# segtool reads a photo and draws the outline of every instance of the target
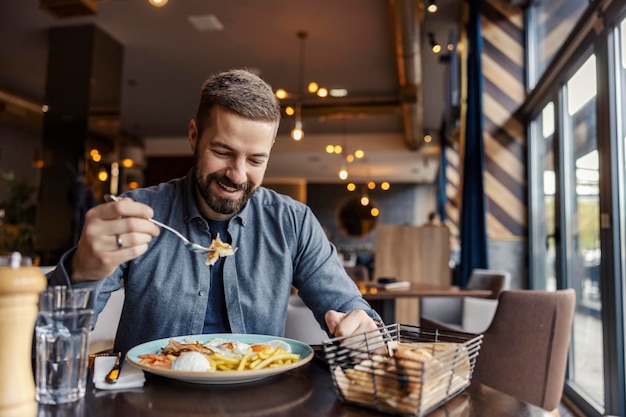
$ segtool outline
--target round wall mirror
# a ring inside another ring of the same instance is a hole
[[[358,237],[362,237],[370,233],[375,227],[377,220],[377,209],[370,199],[363,201],[363,197],[350,197],[339,206],[338,213],[338,223],[340,231],[348,236]]]

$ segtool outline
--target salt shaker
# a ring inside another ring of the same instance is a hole
[[[0,353],[0,410],[0,417],[35,416],[37,412],[32,364],[32,338],[38,311],[38,296],[46,288],[47,280],[37,267],[23,266],[20,252],[14,252],[10,258],[9,265],[0,267]]]

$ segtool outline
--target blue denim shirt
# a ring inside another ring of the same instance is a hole
[[[374,319],[381,319],[364,299],[338,259],[335,247],[329,242],[320,224],[306,205],[261,186],[240,213],[232,218],[228,227],[233,247],[238,247],[237,253],[224,259],[224,288],[229,322],[232,333],[251,333],[283,336],[287,307],[292,285],[299,289],[299,294],[326,331],[324,315],[330,308],[341,312],[363,309]],[[159,236],[152,240],[146,253],[119,267],[111,276],[99,281],[72,285],[95,287],[97,291],[95,310],[98,315],[112,292],[124,286],[125,299],[114,348],[123,352],[140,343],[166,337],[202,333],[208,297],[210,270],[204,255],[192,253],[170,232],[162,230]],[[154,218],[179,230],[191,240],[207,247],[211,242],[208,225],[195,204],[193,174],[184,177],[151,187],[132,191],[124,195],[151,206],[154,210]],[[49,274],[50,285],[71,285],[65,266],[74,249],[64,255],[56,269]]]

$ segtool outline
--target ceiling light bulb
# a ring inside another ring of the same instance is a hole
[[[102,182],[106,181],[108,178],[108,173],[105,168],[102,168],[98,173],[98,179]]]
[[[364,156],[364,151],[362,150],[356,150],[354,154],[357,159],[362,159]]]
[[[276,90],[275,94],[278,99],[283,99],[287,97],[288,95],[289,94],[285,90],[281,88],[281,89]]]
[[[424,136],[424,140],[426,143],[430,143],[432,141],[432,137],[427,131]]]
[[[289,116],[291,116],[295,114],[295,109],[291,106],[287,106],[285,109],[285,114]]]
[[[349,163],[353,162],[355,158],[354,159],[354,155],[350,154],[346,156],[346,161]]]
[[[347,185],[347,190],[351,192],[356,190],[356,185],[354,183],[350,183],[348,184]]]
[[[371,181],[367,184],[368,189],[372,190],[375,189],[376,185],[375,182]]]
[[[335,145],[334,148],[334,153],[337,154],[341,154],[343,151],[343,149],[341,145]]]
[[[168,0],[148,0],[151,5],[155,7],[161,7],[165,6],[168,2]]]
[[[45,165],[41,152],[35,151],[34,150],[33,158],[31,163],[33,168],[43,168]]]
[[[348,178],[348,172],[346,168],[344,167],[342,167],[339,172],[339,178],[342,180],[344,180]]]
[[[382,182],[381,185],[381,189],[386,191],[390,189],[390,184],[387,182]]]
[[[379,214],[379,209],[378,209],[374,207],[372,207],[370,211],[370,213],[372,216],[373,217],[377,217]]]
[[[296,126],[291,132],[291,136],[293,140],[298,141],[299,141],[303,138],[304,134],[304,133],[301,127]]]
[[[438,53],[441,51],[441,46],[435,39],[434,33],[433,32],[429,32],[428,35],[428,37],[432,52],[437,54]]]
[[[329,94],[333,97],[343,97],[347,96],[348,92],[346,89],[331,89],[329,92]]]
[[[320,88],[317,92],[317,94],[318,96],[323,98],[328,96],[328,90],[325,88]]]
[[[427,10],[429,13],[433,13],[437,12],[438,8],[438,7],[435,1],[434,0],[430,0],[432,1],[429,1],[427,6]]]
[[[360,202],[362,206],[366,206],[368,205],[370,201],[368,196],[367,195],[363,195],[361,198]]]
[[[325,149],[327,153],[332,154],[334,153],[334,145],[330,144],[328,145],[327,145]]]
[[[304,136],[303,127],[302,129],[301,112],[301,107],[299,102],[296,106],[295,111],[295,124],[294,128],[291,132],[291,136],[293,140],[298,141],[302,140]]]
[[[308,91],[311,93],[315,93],[317,92],[319,87],[317,83],[315,82],[310,82],[308,85]]]

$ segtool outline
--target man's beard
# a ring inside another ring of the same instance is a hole
[[[241,211],[258,187],[254,183],[247,182],[240,184],[235,184],[228,177],[216,172],[210,174],[203,178],[196,171],[196,176],[197,186],[200,194],[208,206],[214,211],[220,214],[228,215],[235,214]],[[243,191],[243,195],[237,199],[230,199],[221,197],[211,189],[211,182],[216,182],[219,187],[224,186],[230,189],[235,189]]]

